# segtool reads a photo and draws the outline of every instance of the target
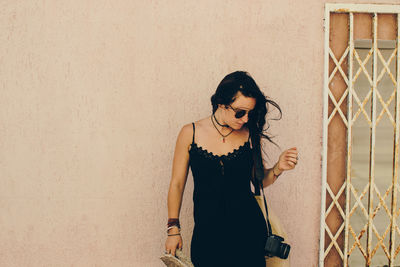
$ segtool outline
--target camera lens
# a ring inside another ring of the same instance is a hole
[[[279,257],[283,259],[287,259],[290,251],[290,245],[289,245],[285,243],[281,243],[279,254]]]

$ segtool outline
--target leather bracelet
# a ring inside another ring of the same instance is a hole
[[[168,236],[173,236],[180,235],[180,233],[176,234],[168,234]]]
[[[179,229],[180,227],[180,225],[179,218],[169,218],[168,220],[167,227],[170,227],[176,225],[177,225]]]
[[[167,234],[169,230],[176,227],[177,228],[178,228],[180,232],[181,228],[178,226],[176,225],[174,225],[167,228]]]
[[[280,174],[276,175],[274,171],[274,169],[276,165],[276,163],[272,169],[274,176],[276,176],[277,179],[282,173],[282,171]]]

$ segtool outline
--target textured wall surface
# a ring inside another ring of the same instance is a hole
[[[324,1],[311,0],[255,1],[131,1],[127,0],[65,1],[10,1],[0,3],[0,266],[163,266],[158,258],[164,250],[168,187],[170,180],[173,151],[178,131],[183,125],[210,115],[210,97],[221,79],[228,73],[237,70],[246,70],[253,76],[266,95],[277,101],[284,113],[281,121],[272,121],[270,132],[283,150],[297,145],[300,161],[295,169],[281,175],[278,181],[267,190],[270,203],[286,228],[292,248],[291,257],[292,266],[317,266],[319,244],[323,70],[323,21]],[[181,212],[184,251],[188,254],[192,227],[192,177],[189,172]],[[268,145],[268,166],[275,163],[281,151],[273,145]]]

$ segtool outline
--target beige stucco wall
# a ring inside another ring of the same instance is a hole
[[[276,183],[267,190],[271,206],[281,219],[287,231],[292,248],[291,257],[292,266],[317,266],[319,241],[322,115],[323,46],[323,1],[312,0],[290,1],[132,1],[126,0],[100,1],[10,1],[2,1],[0,14],[0,266],[163,266],[159,258],[164,248],[167,213],[166,201],[176,137],[181,126],[209,115],[211,111],[210,97],[223,76],[235,70],[248,70],[269,97],[277,101],[283,111],[283,120],[271,123],[271,132],[282,149],[298,146],[300,160],[296,169],[283,174]],[[189,173],[181,214],[185,252],[189,253],[192,226],[192,177]],[[270,165],[275,162],[280,152],[270,145]],[[373,1],[395,3],[399,1]]]

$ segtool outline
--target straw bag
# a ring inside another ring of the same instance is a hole
[[[176,256],[171,255],[173,254],[168,254],[166,253],[159,258],[164,262],[167,267],[194,267],[194,266],[191,261],[190,258],[184,255],[181,249],[176,249],[176,253],[175,254]]]
[[[283,227],[275,213],[272,210],[270,206],[268,209],[268,217],[271,228],[273,233],[282,237],[287,241],[287,235]],[[282,259],[278,257],[271,257],[265,256],[266,263],[268,267],[289,267],[290,265],[289,258],[285,259]],[[263,198],[265,197],[264,192],[261,194],[259,193],[259,189],[257,190],[256,188],[255,192],[256,192],[254,196],[264,216],[265,220],[267,220],[267,214]]]

